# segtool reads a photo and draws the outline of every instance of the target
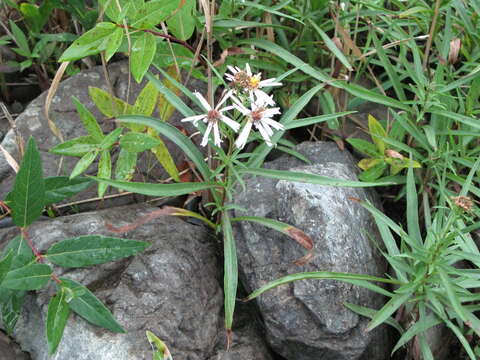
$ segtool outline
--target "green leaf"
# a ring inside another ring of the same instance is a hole
[[[155,54],[156,48],[156,40],[154,35],[148,32],[142,32],[133,44],[130,58],[131,62],[131,71],[133,76],[135,80],[139,83],[141,82],[145,74],[148,70],[153,60]]]
[[[216,184],[197,182],[188,182],[169,184],[158,184],[135,182],[129,182],[123,181],[94,178],[96,181],[103,182],[109,185],[128,191],[134,192],[140,194],[152,196],[176,196],[188,194],[194,192],[213,188],[217,186]]]
[[[383,155],[384,155],[385,151],[385,143],[382,139],[382,137],[387,137],[387,134],[385,130],[381,124],[373,116],[369,114],[368,117],[368,121],[369,133],[373,141],[376,145],[379,153]]]
[[[108,62],[117,51],[119,48],[122,42],[124,34],[124,32],[122,28],[116,28],[113,33],[108,39],[105,51],[105,60]],[[110,1],[113,3],[116,1]]]
[[[43,18],[40,12],[39,7],[33,4],[27,3],[20,3],[20,7],[19,9],[25,21],[34,33],[39,33],[45,23],[48,19],[48,17]]]
[[[78,293],[78,290],[82,290],[83,294],[75,297],[69,302],[70,309],[85,319],[93,324],[107,329],[116,333],[125,333],[125,330],[116,322],[111,313],[97,297],[85,287],[75,281],[65,278],[60,278],[62,287],[63,286],[73,290]]]
[[[120,146],[127,151],[132,152],[142,152],[150,149],[160,144],[159,140],[147,134],[142,133],[130,132],[121,137],[120,142]]]
[[[13,254],[12,264],[11,265],[10,270],[18,269],[34,261],[35,257],[32,251],[27,242],[21,235],[18,235],[12,239],[6,246],[3,253],[6,254],[11,250]]]
[[[372,163],[378,161],[378,163],[376,163],[361,173],[358,177],[362,182],[369,182],[374,181],[381,177],[387,168],[387,164],[381,159],[362,159],[365,160],[372,160]]]
[[[53,297],[49,303],[48,307],[46,323],[46,332],[49,351],[49,355],[53,355],[55,352],[62,338],[65,326],[69,317],[70,313],[69,305],[66,301],[66,296],[65,292],[62,287],[61,290]]]
[[[308,118],[298,119],[291,122],[287,125],[285,126],[285,130],[289,130],[292,129],[311,125],[332,120],[341,117],[351,114],[355,113],[355,111],[348,111],[346,112],[340,112],[332,114],[329,114],[311,117]],[[348,138],[347,141],[349,140]]]
[[[275,280],[265,285],[251,293],[247,298],[247,300],[251,300],[257,297],[263,293],[278,286],[294,281],[300,280],[311,279],[325,280],[326,279],[342,281],[348,283],[352,283],[370,289],[372,284],[368,282],[377,282],[395,284],[403,284],[395,279],[390,279],[377,277],[368,275],[333,272],[320,271],[318,272],[302,272],[282,277]]]
[[[134,173],[137,160],[137,153],[131,153],[125,150],[126,149],[121,149],[118,157],[116,162],[115,177],[116,180],[123,180],[127,181],[131,179]]]
[[[78,114],[85,128],[95,142],[100,143],[103,139],[105,137],[96,119],[92,113],[74,96],[72,96],[72,100],[75,105]]]
[[[378,150],[374,144],[365,140],[354,138],[347,138],[346,141],[355,148],[355,149],[364,154],[371,157],[375,157],[379,156],[379,154]]]
[[[89,87],[88,91],[91,98],[94,103],[99,110],[102,114],[109,118],[113,118],[121,114],[125,114],[130,112],[131,106],[120,99],[116,97],[111,95],[107,92],[102,89],[94,87]]]
[[[222,226],[224,242],[224,296],[225,318],[225,323],[228,334],[231,332],[233,321],[233,317],[235,306],[237,289],[238,279],[238,270],[236,249],[234,236],[229,216],[226,212],[222,212]]]
[[[84,172],[93,162],[97,156],[99,152],[100,151],[93,151],[84,155],[77,163],[72,171],[70,177],[68,178],[72,179],[77,176]]]
[[[384,186],[393,185],[393,182],[364,182],[339,179],[335,179],[319,175],[300,172],[277,170],[260,168],[248,169],[238,169],[239,173],[263,176],[265,177],[283,180],[308,183],[329,186],[356,187],[363,187]]]
[[[0,287],[0,293],[2,298],[1,305],[2,322],[5,329],[8,335],[12,335],[16,324],[21,312],[26,295],[26,291],[15,291]]]
[[[112,145],[114,145],[117,141],[123,130],[123,128],[122,127],[118,127],[112,131],[107,135],[105,137],[99,146],[102,150],[106,150],[110,149]]]
[[[29,48],[28,41],[25,35],[21,29],[11,20],[9,20],[10,27],[12,35],[13,35],[13,39],[17,45],[21,55],[25,57],[29,57],[31,56],[31,52]]]
[[[396,344],[393,350],[392,349],[392,354],[405,344],[416,335],[421,333],[425,333],[428,329],[441,323],[443,321],[434,314],[430,314],[416,322],[407,329],[403,334]]]
[[[151,28],[156,25],[168,18],[179,7],[182,0],[152,0],[145,3],[143,8],[138,11],[136,18],[132,20],[131,26],[137,28]]]
[[[98,169],[97,176],[108,179],[111,178],[111,170],[112,166],[111,162],[111,158],[109,150],[103,150],[101,153]],[[102,198],[104,195],[107,189],[107,185],[103,183],[99,183],[101,184],[98,184],[98,197]]]
[[[92,179],[81,177],[77,177],[73,179],[69,179],[69,177],[65,176],[59,176],[55,177],[49,177],[45,179],[45,206],[55,203],[57,203],[76,194],[85,190],[92,185],[93,182]]]
[[[136,254],[147,248],[150,244],[146,242],[140,241],[108,237],[97,235],[87,235],[73,238],[61,241],[50,247],[45,256],[53,263],[60,266],[69,268],[74,267],[82,267],[105,263],[116,260]]]
[[[167,147],[158,135],[156,135],[154,130],[148,127],[148,133],[152,135],[156,139],[160,141],[160,144],[151,149],[152,152],[163,167],[172,178],[175,181],[180,182],[180,176],[178,170],[174,161]]]
[[[418,202],[414,176],[412,167],[408,167],[406,188],[407,208],[406,210],[407,214],[407,227],[409,236],[420,246],[422,242],[418,212]]]
[[[310,19],[310,23],[320,36],[324,42],[327,47],[333,54],[349,71],[353,71],[353,68],[346,57],[343,53],[337,46],[329,37],[314,21]]]
[[[369,318],[373,318],[378,311],[370,308],[354,304],[348,303],[344,303],[344,306],[351,310],[352,311],[361,315]],[[404,331],[400,324],[394,319],[390,317],[385,320],[385,323],[395,328],[400,334],[404,334]]]
[[[211,173],[205,160],[203,155],[188,137],[175,127],[164,122],[161,122],[154,118],[140,116],[128,115],[118,117],[118,121],[125,123],[129,123],[146,125],[172,141],[182,150],[187,157],[191,159],[205,180],[206,179],[210,179]]]
[[[184,4],[176,13],[167,20],[167,26],[170,32],[177,38],[181,40],[188,40],[192,36],[195,29],[195,17],[193,16],[193,12],[195,8],[196,2],[195,0],[185,0],[179,4]]]
[[[147,330],[146,333],[147,338],[149,342],[154,350],[153,356],[153,360],[173,360],[173,359],[168,348],[165,343],[161,340],[154,334],[151,332]]]
[[[158,97],[159,93],[155,86],[153,82],[149,81],[142,90],[138,96],[133,107],[132,114],[136,114],[148,116],[151,116],[155,109],[155,107],[158,101]]]
[[[98,149],[98,143],[93,137],[89,135],[90,136],[84,136],[72,139],[60,144],[55,146],[48,151],[58,155],[65,156],[70,156],[81,157],[92,151]]]
[[[14,256],[13,250],[11,248],[7,253],[0,261],[0,285],[11,268],[12,263]]]
[[[37,290],[43,287],[47,284],[51,277],[52,271],[51,267],[45,264],[38,264],[34,263],[17,269],[9,272],[6,276],[2,284],[2,286],[9,289],[18,290]]]
[[[10,206],[12,211],[12,219],[15,224],[20,227],[25,227],[29,225],[41,216],[44,207],[45,191],[41,159],[34,139],[31,136],[26,146],[26,150],[20,166],[19,172],[17,173],[11,196],[13,200]]]
[[[100,22],[92,29],[88,31],[72,43],[63,53],[58,61],[61,62],[77,60],[92,55],[97,54],[106,49],[110,38],[117,28],[115,24],[108,22]]]

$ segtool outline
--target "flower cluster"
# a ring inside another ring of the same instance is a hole
[[[262,90],[263,88],[283,85],[275,79],[271,79],[261,80],[261,73],[256,74],[252,74],[250,67],[247,63],[244,71],[237,67],[227,66],[231,73],[224,76],[230,81],[232,89],[224,93],[216,106],[212,107],[208,102],[199,92],[193,92],[206,112],[201,115],[196,115],[185,118],[181,121],[191,121],[196,127],[199,121],[205,122],[207,126],[200,146],[205,146],[208,142],[210,134],[213,132],[213,142],[216,146],[220,146],[222,141],[220,123],[223,123],[236,133],[240,132],[235,144],[237,148],[242,149],[247,142],[250,133],[253,127],[257,130],[268,146],[272,146],[271,137],[274,133],[272,129],[279,130],[283,130],[284,126],[272,119],[275,115],[280,114],[280,107],[271,107],[276,104],[272,97]],[[225,115],[225,112],[235,109],[241,114],[240,123]],[[221,108],[228,100],[230,100],[231,105]],[[243,124],[243,128],[239,131]]]

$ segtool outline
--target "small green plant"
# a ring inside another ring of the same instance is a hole
[[[146,242],[94,235],[81,236],[60,241],[54,244],[44,253],[40,253],[35,246],[35,239],[29,235],[28,227],[42,215],[45,206],[73,195],[91,185],[91,179],[76,178],[72,181],[65,177],[43,178],[41,159],[34,139],[30,138],[26,146],[26,150],[12,190],[9,194],[4,205],[10,209],[13,222],[19,229],[19,234],[6,245],[0,256],[0,306],[3,325],[8,334],[12,334],[20,314],[27,291],[43,289],[52,282],[56,285],[56,293],[49,302],[45,327],[50,356],[55,352],[61,340],[65,326],[71,312],[75,313],[89,322],[114,332],[124,332],[105,305],[91,292],[84,286],[70,279],[56,276],[51,264],[67,268],[77,268],[101,264],[137,254],[150,245]]]

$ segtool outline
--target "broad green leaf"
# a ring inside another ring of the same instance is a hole
[[[176,165],[166,145],[161,139],[155,132],[156,131],[148,127],[148,133],[156,139],[160,141],[158,145],[151,149],[152,152],[163,167],[172,178],[175,181],[179,182],[180,180],[179,173]]]
[[[97,176],[108,179],[111,178],[111,168],[112,170],[111,158],[109,150],[103,150],[101,153],[100,160],[98,165],[98,169]],[[102,198],[104,195],[107,189],[107,185],[103,183],[99,183],[101,184],[98,184],[98,197]]]
[[[117,28],[115,24],[108,22],[99,22],[93,29],[89,30],[72,43],[63,53],[58,61],[61,62],[77,60],[92,55],[97,54],[106,49],[110,38]]]
[[[107,329],[117,333],[125,333],[125,331],[117,322],[113,317],[111,313],[97,297],[85,287],[75,281],[65,278],[60,278],[61,282],[61,286],[66,287],[75,291],[81,290],[83,294],[75,297],[68,303],[71,310],[93,324]]]
[[[192,36],[195,29],[195,17],[193,16],[193,12],[196,4],[196,0],[185,0],[179,3],[183,5],[177,12],[166,21],[169,31],[177,38],[181,40],[188,40]]]
[[[387,137],[387,134],[385,130],[381,124],[372,115],[368,115],[368,121],[369,133],[373,141],[376,145],[379,153],[383,155],[384,155],[385,151],[385,142],[380,138],[385,137]]]
[[[77,177],[73,179],[69,179],[69,177],[65,176],[58,176],[54,177],[49,177],[45,179],[45,206],[55,203],[57,203],[76,194],[85,190],[92,185],[93,182],[92,179],[81,177]]]
[[[22,291],[10,290],[3,287],[0,287],[1,306],[2,322],[5,329],[8,335],[12,335],[13,332],[18,319],[21,313],[26,294],[26,292]]]
[[[44,207],[45,191],[41,159],[34,139],[31,136],[26,146],[26,150],[20,166],[20,170],[17,174],[11,195],[12,201],[10,205],[12,212],[12,219],[15,224],[20,227],[25,227],[29,225],[41,216]]]
[[[15,236],[6,246],[3,253],[7,255],[10,250],[13,252],[13,257],[10,269],[11,270],[17,269],[23,267],[28,264],[33,262],[35,259],[34,255],[26,240],[20,235]]]
[[[16,52],[23,56],[28,58],[31,54],[31,52],[29,48],[28,41],[25,35],[21,29],[11,20],[9,20],[10,28],[14,40],[18,47],[18,50],[20,50]]]
[[[0,284],[1,284],[6,275],[9,271],[11,268],[12,262],[14,255],[13,251],[11,248],[6,254],[0,261]]]
[[[382,278],[368,275],[332,272],[318,271],[320,272],[303,272],[285,276],[277,279],[265,285],[251,293],[247,298],[249,300],[253,299],[265,292],[278,286],[298,280],[313,279],[323,280],[327,279],[332,280],[336,280],[355,284],[363,287],[370,288],[370,282],[377,282],[401,285],[402,283],[394,279]]]
[[[142,90],[138,96],[133,106],[133,110],[131,113],[140,115],[151,116],[155,109],[156,103],[157,105],[159,93],[154,84],[150,80]]]
[[[152,0],[145,3],[143,8],[138,11],[136,17],[132,21],[131,26],[137,28],[151,28],[156,25],[165,20],[176,10],[180,7],[180,5],[183,0]]]
[[[96,119],[92,113],[74,96],[72,96],[72,100],[75,105],[78,114],[85,128],[89,134],[95,142],[100,143],[103,139],[105,137]]]
[[[12,271],[8,272],[2,284],[2,286],[9,289],[18,290],[37,290],[43,287],[47,284],[51,277],[52,272],[52,268],[45,264],[30,264]]]
[[[48,307],[46,323],[46,332],[49,351],[49,355],[53,355],[55,352],[62,338],[65,326],[67,322],[70,312],[69,306],[66,300],[66,296],[65,292],[62,287],[58,293],[50,300]]]
[[[96,180],[121,189],[145,195],[154,196],[176,196],[188,194],[193,192],[211,189],[217,186],[216,184],[197,182],[189,182],[169,184],[158,184],[135,182],[129,182],[123,181],[94,178]]]
[[[132,152],[142,152],[151,149],[156,146],[160,145],[160,141],[157,139],[147,134],[143,133],[129,132],[121,137],[119,142],[121,147],[127,151]]]
[[[146,242],[140,241],[108,237],[97,235],[88,235],[64,240],[57,243],[50,247],[45,256],[53,263],[60,266],[69,268],[72,267],[82,267],[105,263],[133,255],[147,248],[150,244]]]
[[[376,157],[384,154],[379,154],[378,150],[374,144],[365,140],[354,138],[347,138],[346,141],[355,148],[355,149],[364,154],[371,157]]]
[[[156,48],[156,40],[154,35],[148,32],[142,32],[132,45],[131,55],[130,59],[131,69],[132,74],[135,80],[140,83],[152,62],[155,54]]]
[[[60,144],[55,146],[48,151],[58,155],[65,156],[69,156],[82,157],[88,153],[98,149],[99,144],[93,137],[89,135],[90,136],[84,136],[72,139]]]
[[[98,149],[97,151],[93,151],[88,153],[81,158],[77,163],[72,171],[70,177],[68,178],[72,179],[77,176],[84,172],[93,162],[97,156],[99,152]]]
[[[393,296],[375,315],[369,323],[367,327],[367,332],[373,329],[379,325],[385,322],[397,309],[408,301],[415,289],[416,288],[412,286],[410,286],[405,289],[405,292],[400,293]]]
[[[124,34],[124,32],[122,28],[116,28],[113,33],[108,39],[105,51],[105,60],[108,62],[115,53],[116,53],[120,46],[122,42]],[[110,1],[113,3],[116,1]]]
[[[137,153],[131,153],[125,150],[126,149],[121,149],[118,157],[116,162],[115,175],[115,180],[123,180],[127,181],[131,179],[134,173],[137,160]]]
[[[38,6],[36,5],[24,2],[20,4],[20,8],[19,9],[25,21],[28,25],[31,30],[35,33],[39,33],[47,20],[48,22],[48,17],[42,17]]]
[[[175,127],[166,123],[158,121],[157,119],[149,117],[137,116],[130,115],[128,116],[122,116],[118,117],[118,120],[123,123],[129,123],[145,125],[151,128],[172,141],[182,150],[187,157],[191,159],[205,180],[210,179],[211,172],[207,164],[204,159],[204,156],[193,143],[191,140]]]
[[[339,179],[335,179],[319,175],[300,172],[276,170],[259,168],[251,169],[239,169],[239,173],[262,176],[277,179],[297,182],[301,182],[328,186],[359,187],[386,186],[396,184],[392,182],[364,182]]]
[[[161,340],[154,334],[151,332],[147,330],[146,333],[147,338],[152,347],[154,347],[153,360],[173,360],[173,359],[168,348],[165,343]]]
[[[224,297],[225,319],[225,324],[227,331],[230,337],[233,321],[233,316],[235,307],[238,279],[238,271],[236,247],[232,228],[230,218],[226,212],[224,211],[222,215],[222,227],[224,243]]]
[[[123,128],[122,127],[118,127],[105,136],[105,137],[99,146],[102,150],[106,150],[110,149],[111,146],[113,146],[120,136],[123,130]]]
[[[131,110],[131,105],[127,104],[122,100],[114,96],[112,96],[107,92],[102,89],[94,87],[89,87],[88,91],[91,98],[94,103],[99,110],[102,114],[109,118],[113,118],[119,115],[129,113]]]

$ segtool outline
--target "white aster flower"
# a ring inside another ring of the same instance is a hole
[[[261,80],[261,72],[253,75],[250,67],[248,63],[247,63],[244,71],[239,68],[231,66],[227,66],[227,67],[231,73],[225,75],[228,80],[233,83],[235,87],[238,87],[249,94],[250,96],[255,95],[258,99],[262,99],[264,103],[271,106],[275,105],[275,102],[271,96],[270,96],[261,89],[267,87],[281,86],[283,84],[279,82],[274,78],[267,79],[265,80]]]
[[[272,129],[273,128],[277,130],[284,130],[284,126],[271,118],[275,115],[280,114],[280,108],[268,108],[263,98],[257,98],[257,100],[251,102],[250,109],[248,109],[236,98],[232,96],[234,104],[233,106],[247,118],[247,122],[241,131],[235,143],[236,147],[240,149],[244,147],[248,139],[249,134],[253,125],[258,130],[268,146],[272,146],[271,137],[274,133]]]
[[[226,111],[233,109],[233,106],[227,106],[221,109],[220,108],[228,98],[230,98],[234,90],[231,90],[225,94],[217,105],[213,109],[209,104],[205,98],[198,92],[193,92],[200,102],[206,113],[201,115],[196,115],[185,118],[181,120],[182,122],[191,121],[196,127],[199,120],[207,123],[207,128],[202,139],[201,146],[205,146],[208,142],[209,136],[213,129],[214,139],[214,144],[219,147],[222,142],[219,127],[219,121],[221,121],[231,128],[236,133],[239,129],[241,125],[223,114]]]

